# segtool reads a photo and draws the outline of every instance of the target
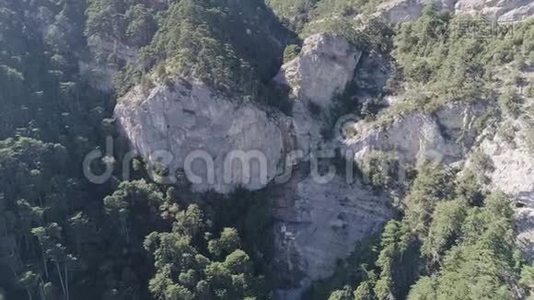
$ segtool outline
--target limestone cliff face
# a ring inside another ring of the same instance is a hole
[[[400,164],[413,166],[427,159],[438,160],[447,164],[461,161],[471,149],[476,133],[473,128],[476,120],[486,111],[487,107],[483,104],[462,104],[458,103],[447,105],[431,115],[418,112],[413,112],[403,116],[398,116],[389,124],[379,126],[365,121],[361,121],[351,126],[350,131],[355,135],[347,137],[344,143],[354,154],[355,161],[362,162],[370,152],[377,150],[394,153]]]
[[[285,284],[289,285],[288,289],[278,291],[278,296],[283,299],[300,299],[300,294],[312,281],[326,278],[333,274],[337,260],[348,257],[358,241],[372,233],[379,231],[383,223],[392,217],[389,198],[385,195],[375,195],[368,187],[331,172],[330,176],[319,172],[319,161],[313,158],[331,153],[340,146],[337,140],[325,140],[321,134],[322,123],[321,114],[332,108],[336,94],[342,93],[346,87],[354,78],[355,71],[362,55],[361,51],[354,49],[342,37],[325,34],[316,34],[305,40],[301,52],[298,57],[284,65],[275,80],[291,88],[293,101],[292,122],[296,143],[302,155],[300,163],[290,181],[283,185],[275,188],[275,223],[277,269],[282,270],[280,277]]]
[[[158,84],[153,88],[145,92],[138,86],[119,99],[115,110],[115,114],[125,135],[139,154],[151,161],[170,158],[169,165],[171,174],[190,165],[189,179],[199,177],[197,183],[193,182],[192,190],[199,191],[214,190],[221,193],[229,193],[239,186],[254,190],[262,188],[279,173],[278,166],[285,148],[287,118],[275,113],[271,116],[254,104],[222,96],[202,83],[194,81],[190,82],[177,80],[169,84]],[[250,168],[250,172],[245,171],[239,159],[243,159]]]
[[[275,216],[278,221],[275,225],[277,262],[276,267],[279,271],[280,280],[292,288],[277,291],[282,299],[300,299],[299,295],[312,281],[327,278],[333,274],[338,259],[347,258],[354,249],[357,242],[373,233],[379,232],[385,222],[393,217],[393,212],[388,197],[383,194],[376,194],[368,187],[364,186],[357,182],[348,183],[345,177],[339,176],[334,177],[326,183],[322,183],[309,176],[304,178],[297,177],[285,186],[275,189],[275,195],[278,195]]]
[[[314,103],[328,109],[334,96],[342,92],[347,84],[352,80],[361,52],[351,48],[348,42],[342,38],[327,34],[319,34],[309,37],[304,43],[303,50],[298,58],[284,66],[277,79],[290,85],[295,95],[291,98],[295,102],[292,118],[260,107],[250,102],[221,95],[204,84],[193,79],[186,83],[177,81],[170,84],[157,83],[155,87],[145,90],[139,85],[119,99],[115,114],[124,133],[134,148],[143,156],[149,158],[158,150],[168,151],[174,155],[172,166],[176,169],[182,168],[188,154],[195,150],[204,150],[214,157],[216,181],[212,183],[194,184],[194,189],[200,191],[212,189],[225,194],[239,185],[252,190],[264,187],[280,173],[279,166],[285,162],[284,154],[292,150],[301,150],[308,153],[323,143],[320,133],[321,124],[312,114],[309,104]],[[236,151],[259,151],[268,166],[265,180],[260,180],[260,170],[253,169],[249,184],[232,171],[232,182],[224,182],[225,174],[224,162],[229,152]],[[203,171],[195,169],[194,175]],[[207,178],[209,174],[201,174]]]
[[[477,15],[483,15],[493,20],[497,20],[501,22],[505,22],[520,21],[534,15],[534,2],[527,0],[498,0],[494,1],[474,0],[457,0],[454,6],[455,11],[462,14]]]
[[[494,137],[490,139],[485,139],[480,146],[481,151],[486,155],[492,167],[486,174],[490,179],[492,189],[501,191],[512,197],[512,199],[516,204],[516,215],[518,235],[517,239],[520,247],[529,259],[534,259],[534,182],[532,179],[534,175],[534,157],[531,146],[526,143],[528,139],[527,135],[532,128],[524,126],[519,127],[515,138],[511,141],[504,138],[498,134]]]
[[[499,135],[484,135],[475,124],[491,107],[488,102],[454,103],[445,105],[433,113],[413,112],[397,115],[388,124],[358,121],[348,126],[350,134],[343,140],[325,140],[321,134],[323,124],[319,115],[333,106],[333,98],[354,79],[362,53],[350,47],[346,40],[334,35],[318,34],[307,38],[298,57],[284,65],[274,80],[290,89],[293,108],[291,117],[234,97],[226,96],[193,79],[186,81],[178,80],[168,83],[156,83],[154,87],[145,90],[139,85],[119,99],[115,114],[123,132],[137,151],[150,161],[157,161],[162,149],[172,155],[171,172],[182,169],[192,160],[189,154],[199,151],[213,159],[213,182],[202,159],[191,164],[192,174],[203,179],[201,183],[193,183],[192,188],[196,191],[214,190],[225,194],[240,186],[251,190],[262,189],[270,183],[275,205],[276,266],[285,285],[277,293],[282,299],[299,299],[301,293],[311,281],[328,277],[333,273],[337,260],[348,257],[356,242],[372,233],[380,230],[382,224],[393,216],[390,197],[385,193],[377,194],[358,181],[348,181],[337,174],[326,180],[309,174],[314,167],[313,157],[323,150],[350,150],[355,161],[360,163],[374,150],[394,153],[404,167],[412,167],[427,158],[440,160],[446,164],[463,167],[477,150],[487,154],[494,167],[487,175],[491,182],[489,188],[504,191],[523,207],[517,209],[521,241],[528,252],[534,240],[534,185],[530,179],[534,169],[534,160],[527,143],[527,135],[530,129],[527,123],[516,124],[520,129],[514,145],[504,143]],[[244,177],[240,164],[232,164],[227,169],[225,162],[230,152],[237,151],[260,153],[265,160],[265,176],[261,173],[260,163],[251,164],[250,180]],[[403,7],[400,3],[395,14],[401,16],[404,8],[410,10],[408,16],[420,14],[423,5]],[[294,166],[294,173],[286,180],[280,180],[287,164]],[[298,159],[288,163],[286,154],[299,149]],[[442,6],[452,8],[463,1],[443,1]],[[401,99],[390,103],[394,107]],[[501,17],[513,11],[508,9]]]
[[[276,77],[275,81],[290,88],[293,105],[292,114],[292,124],[297,138],[298,150],[302,150],[306,156],[313,150],[331,146],[326,144],[321,137],[321,121],[317,118],[321,111],[327,111],[331,108],[334,96],[343,92],[349,82],[353,79],[356,67],[360,60],[362,52],[357,49],[353,49],[345,39],[339,36],[328,34],[316,34],[309,37],[304,41],[301,52],[296,58],[282,66],[280,71]]]
[[[347,41],[337,36],[325,34],[318,34],[306,39],[301,53],[296,59],[283,66],[277,79],[290,87],[293,92],[291,99],[294,103],[292,117],[273,112],[252,103],[224,96],[200,82],[192,80],[188,82],[177,80],[169,84],[156,83],[155,87],[145,90],[139,85],[119,99],[114,112],[122,131],[129,140],[133,148],[150,161],[156,162],[165,153],[172,154],[171,173],[188,165],[188,155],[199,152],[208,153],[213,159],[215,182],[209,182],[205,163],[193,164],[192,172],[205,180],[201,183],[193,183],[192,188],[196,191],[214,190],[221,193],[229,193],[239,185],[251,190],[263,188],[270,182],[278,183],[274,188],[277,267],[287,272],[281,273],[291,287],[289,291],[280,291],[298,296],[311,280],[321,279],[332,275],[338,259],[346,258],[354,248],[356,242],[368,235],[379,230],[382,224],[393,216],[386,195],[376,195],[358,182],[346,182],[344,178],[337,176],[324,180],[302,170],[313,164],[310,160],[321,149],[333,149],[338,146],[335,141],[325,142],[320,133],[322,124],[309,107],[313,103],[325,111],[330,108],[335,95],[342,92],[354,76],[361,52],[350,47]],[[232,166],[229,170],[225,167],[225,160],[231,151],[256,151],[265,157],[266,169],[266,180],[262,181],[258,164],[251,164],[250,183],[241,176],[239,165]],[[286,180],[281,180],[288,153],[295,150],[302,154],[293,163],[295,172]],[[230,170],[231,182],[225,181],[225,175]]]
[[[393,0],[385,2],[379,6],[374,16],[383,18],[392,23],[400,23],[414,20],[420,16],[425,5],[433,3],[443,10],[466,15],[481,16],[501,22],[507,22],[520,21],[534,15],[534,3],[529,0],[498,0],[494,1],[476,0],[442,0],[438,1],[420,0]]]
[[[485,118],[488,112],[497,109],[492,101],[479,102],[447,104],[432,114],[417,112],[394,116],[392,122],[386,123],[360,121],[348,126],[348,132],[353,134],[345,139],[344,145],[354,153],[354,161],[362,163],[372,151],[378,150],[392,154],[404,168],[412,167],[424,160],[435,160],[460,168],[469,167],[476,154],[484,153],[484,164],[491,166],[483,171],[488,179],[487,190],[500,191],[508,195],[516,207],[516,217],[518,229],[518,242],[529,259],[534,259],[534,185],[532,178],[534,171],[533,124],[528,114],[518,117],[502,111],[502,116],[483,128],[478,127],[477,121]],[[522,88],[516,87],[518,93],[524,98],[523,108],[525,112],[534,103],[534,99],[526,94]],[[531,81],[534,77],[534,72],[530,67],[520,75]],[[394,103],[390,109],[398,103]]]
[[[274,79],[283,84],[287,84],[291,88],[293,96],[299,101],[309,101],[322,107],[328,107],[332,100],[333,95],[343,92],[347,83],[351,81],[353,77],[355,68],[361,56],[361,52],[352,49],[349,43],[341,37],[329,34],[316,34],[307,38],[304,42],[300,55],[293,60],[282,66],[280,74]]]

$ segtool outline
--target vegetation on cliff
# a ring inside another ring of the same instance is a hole
[[[276,270],[272,270],[272,233],[271,200],[265,191],[255,193],[239,191],[232,195],[191,194],[185,186],[170,187],[153,182],[141,160],[132,160],[132,180],[120,182],[120,164],[109,158],[92,166],[102,172],[108,162],[117,166],[111,180],[101,185],[91,184],[84,175],[83,158],[91,150],[105,150],[105,136],[116,136],[112,115],[115,97],[135,84],[178,77],[199,79],[219,92],[280,107],[284,97],[270,84],[284,59],[292,59],[299,51],[297,36],[319,31],[332,31],[346,37],[353,45],[394,60],[399,69],[388,89],[406,87],[412,100],[395,114],[417,109],[429,112],[449,101],[496,100],[506,114],[520,115],[525,113],[514,86],[524,86],[531,97],[533,87],[517,76],[505,84],[497,74],[503,65],[519,72],[534,62],[534,27],[531,20],[515,26],[513,31],[483,37],[459,30],[460,25],[477,20],[428,11],[418,21],[395,28],[374,20],[363,28],[355,28],[352,16],[371,10],[382,1],[272,0],[266,5],[263,0],[215,0],[29,1],[0,0],[0,294],[8,299],[272,299]],[[419,170],[399,210],[400,217],[387,223],[381,235],[362,242],[332,278],[312,284],[310,299],[509,299],[526,297],[534,284],[534,270],[522,259],[515,243],[515,227],[509,198],[499,193],[486,191],[479,182],[486,180],[473,172],[456,173],[439,166],[427,165]],[[83,64],[94,59],[101,67],[111,64],[118,69],[114,92],[103,92],[91,86],[81,71]],[[372,175],[372,184],[379,190],[391,185],[390,168],[381,169],[380,161],[389,158],[379,152],[362,170]],[[89,53],[88,44],[91,39],[114,46],[111,52],[103,46],[98,53]],[[132,62],[120,57],[119,44],[136,52]],[[119,142],[114,146],[124,152]]]

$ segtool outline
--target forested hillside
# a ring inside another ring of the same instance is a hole
[[[475,124],[480,135],[488,126],[509,120],[532,120],[534,86],[529,75],[534,63],[534,20],[521,21],[513,30],[488,37],[457,31],[458,25],[476,19],[443,12],[428,5],[420,18],[402,25],[370,17],[383,1],[337,0],[0,0],[0,299],[87,300],[278,299],[280,288],[293,288],[276,267],[273,207],[279,192],[271,184],[256,192],[238,188],[230,194],[193,193],[188,183],[160,185],[153,174],[162,175],[166,170],[154,171],[147,158],[136,157],[122,164],[130,146],[122,137],[113,114],[116,100],[137,86],[147,93],[156,86],[166,86],[171,90],[176,79],[198,81],[239,104],[251,102],[273,115],[291,115],[290,96],[272,80],[283,65],[297,58],[304,39],[314,33],[328,32],[346,39],[351,48],[360,51],[367,78],[351,81],[345,92],[336,96],[336,108],[326,113],[311,104],[309,108],[323,127],[332,127],[336,117],[350,113],[386,129],[397,117],[414,113],[435,114],[441,107],[453,103],[483,102],[490,108]],[[506,194],[490,188],[488,159],[479,152],[465,168],[431,162],[414,166],[405,182],[392,178],[394,162],[381,153],[357,168],[359,175],[372,178],[364,185],[378,196],[392,191],[395,218],[384,224],[383,230],[360,241],[348,259],[340,258],[332,276],[308,284],[302,292],[302,299],[346,300],[351,299],[527,299],[534,289],[534,268],[518,247],[514,210],[518,204]],[[92,183],[85,175],[89,169],[100,174],[113,165],[112,177],[102,184]],[[84,168],[84,157],[93,150],[100,150],[102,160]],[[381,112],[387,95],[408,100]],[[387,84],[379,86],[373,72],[381,68],[388,70]],[[495,125],[493,130],[514,140],[513,131]],[[132,170],[130,178],[123,178],[123,168]],[[102,89],[96,82],[112,85],[113,89]],[[114,75],[95,78],[97,73]],[[293,279],[296,283],[304,276],[300,274]],[[114,153],[104,153],[113,145]]]
[[[147,57],[154,62],[166,58],[180,64],[185,60],[178,55],[180,40],[193,34],[185,30],[198,30],[198,42],[214,43],[198,57],[196,49],[189,50],[198,58],[193,62],[195,73],[225,77],[221,79],[205,77],[201,79],[226,81],[235,79],[233,64],[244,70],[258,69],[265,81],[276,69],[276,63],[262,63],[258,57],[269,59],[266,54],[251,53],[251,49],[271,53],[279,52],[240,43],[244,49],[233,49],[223,45],[240,38],[224,31],[225,36],[208,37],[217,34],[211,24],[223,21],[226,29],[240,25],[235,7],[219,11],[207,1],[184,1],[167,10],[167,5],[146,1],[6,1],[0,2],[1,96],[0,141],[1,257],[0,285],[5,299],[215,299],[231,299],[267,295],[270,289],[264,278],[268,270],[268,208],[251,194],[241,194],[231,206],[221,203],[222,196],[204,196],[201,207],[192,204],[200,198],[145,181],[147,177],[140,167],[135,181],[121,183],[114,179],[103,185],[93,185],[82,174],[82,160],[90,150],[105,146],[104,137],[114,133],[112,114],[114,95],[91,87],[80,73],[79,61],[89,60],[86,38],[97,33],[103,38],[112,38],[135,47],[147,46]],[[125,62],[101,52],[103,60],[125,66]],[[249,67],[242,65],[235,53],[256,65]],[[179,65],[186,72],[193,72],[193,66]],[[191,260],[177,261],[181,256],[189,256]],[[161,24],[161,29],[152,43],[152,38]],[[181,20],[184,24],[175,24],[170,20]],[[250,218],[254,219],[255,226],[249,226]],[[206,65],[217,61],[223,65]],[[207,72],[213,68],[221,72]]]

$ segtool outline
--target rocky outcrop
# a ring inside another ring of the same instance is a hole
[[[279,163],[286,148],[291,147],[285,143],[289,140],[287,136],[287,118],[279,114],[268,115],[265,111],[251,103],[222,96],[202,83],[194,81],[188,82],[178,80],[169,84],[158,84],[153,88],[145,92],[138,86],[119,99],[115,110],[115,114],[122,130],[133,146],[142,156],[152,161],[164,160],[169,165],[171,174],[178,170],[184,169],[189,180],[194,180],[192,188],[196,191],[214,190],[221,193],[229,193],[239,186],[252,190],[263,188],[277,175]]]
[[[115,113],[123,131],[134,147],[142,156],[150,158],[152,154],[158,150],[168,151],[174,155],[172,166],[176,169],[183,167],[188,153],[195,150],[207,151],[214,158],[216,183],[193,184],[194,189],[201,191],[212,189],[222,193],[232,191],[237,185],[250,189],[259,189],[275,178],[284,160],[283,154],[296,148],[308,155],[312,149],[318,149],[323,142],[320,131],[322,125],[317,119],[310,107],[312,103],[325,110],[329,109],[335,95],[342,92],[351,79],[362,52],[353,49],[346,40],[338,36],[327,34],[317,34],[306,39],[301,53],[296,59],[283,66],[276,79],[292,88],[294,104],[292,118],[273,112],[268,114],[266,110],[252,103],[226,97],[197,81],[186,83],[175,82],[170,85],[161,83],[144,92],[142,86],[137,86],[119,100]],[[230,151],[253,151],[262,153],[259,161],[268,165],[265,177],[252,163],[250,183],[246,183],[249,178],[239,178],[237,174],[232,175],[224,174],[229,170],[224,170],[225,158]],[[232,177],[232,182],[223,182],[225,177]],[[211,176],[204,171],[203,175],[206,179]],[[194,175],[203,170],[195,170]]]
[[[403,116],[395,116],[391,124],[381,126],[363,121],[351,125],[349,130],[354,136],[348,136],[344,142],[346,146],[354,155],[355,161],[362,162],[373,151],[381,151],[394,153],[397,160],[403,165],[415,166],[420,162],[429,159],[449,164],[463,159],[473,144],[476,134],[473,123],[486,111],[483,104],[464,104],[458,103],[444,106],[432,115],[416,112],[409,113]]]
[[[422,13],[426,1],[422,0],[394,0],[385,2],[378,7],[377,12],[373,14],[374,17],[378,17],[387,21],[395,24],[407,22],[412,21],[418,18]]]
[[[322,124],[318,115],[329,110],[337,93],[341,93],[353,78],[361,52],[353,48],[342,37],[326,34],[318,34],[306,39],[302,51],[296,59],[283,66],[276,80],[291,88],[293,105],[292,118],[245,101],[225,96],[194,80],[188,82],[177,80],[166,84],[157,82],[152,88],[136,87],[120,98],[115,110],[115,115],[124,134],[140,155],[155,163],[162,161],[168,163],[170,175],[182,168],[191,181],[191,173],[203,180],[199,183],[192,182],[193,191],[215,190],[220,193],[227,193],[239,186],[252,190],[263,188],[285,171],[286,154],[294,150],[300,150],[297,160],[292,162],[297,170],[305,166],[318,150],[336,148],[336,141],[325,142],[321,135]],[[378,231],[383,223],[392,216],[388,198],[383,195],[376,195],[359,183],[349,183],[339,176],[324,180],[298,171],[285,182],[278,180],[273,197],[275,204],[277,265],[280,269],[289,290],[279,292],[293,294],[289,298],[296,299],[310,281],[331,276],[338,260],[348,257],[358,241],[370,233]],[[235,152],[247,163],[250,158],[250,180],[242,175],[241,163],[228,165],[228,156]],[[213,162],[212,182],[206,168],[205,159]],[[197,162],[192,164],[191,153]],[[313,111],[314,104],[320,112]]]
[[[306,156],[311,150],[325,147],[325,142],[321,137],[322,124],[319,117],[322,111],[328,111],[332,106],[334,97],[343,92],[348,84],[353,80],[356,67],[361,58],[362,52],[354,48],[342,37],[336,35],[320,33],[310,36],[304,41],[301,52],[296,58],[282,66],[280,71],[274,80],[280,84],[285,85],[291,90],[291,97],[293,102],[292,117],[292,122],[297,140],[299,150],[303,151]]]
[[[420,0],[393,0],[385,2],[378,7],[377,11],[373,16],[382,18],[391,23],[401,23],[414,20],[421,16],[423,10],[426,5],[431,4],[436,5],[438,9],[445,11],[450,11],[458,14],[478,16],[482,16],[491,20],[495,20],[501,22],[511,22],[524,20],[534,15],[534,3],[529,0],[497,0],[493,1],[479,0],[442,0],[438,1]]]
[[[531,216],[534,212],[534,186],[526,180],[534,168],[534,163],[523,146],[516,148],[501,145],[498,138],[491,140],[480,139],[476,121],[486,113],[489,107],[487,102],[446,104],[431,114],[417,111],[394,115],[390,123],[358,121],[344,126],[348,135],[343,139],[326,141],[321,134],[322,127],[321,118],[333,105],[335,96],[354,80],[361,53],[339,36],[319,33],[306,39],[298,57],[284,65],[274,80],[290,88],[293,107],[291,118],[256,104],[222,94],[195,80],[177,80],[145,88],[138,86],[119,99],[115,114],[123,132],[134,148],[149,161],[170,163],[170,174],[183,169],[190,179],[201,179],[191,184],[194,191],[214,190],[220,193],[229,193],[239,186],[252,190],[263,188],[269,183],[276,183],[271,191],[275,206],[276,267],[283,283],[277,295],[283,299],[299,299],[302,292],[311,281],[325,278],[333,274],[337,260],[348,257],[357,242],[371,233],[379,231],[383,223],[392,217],[391,198],[386,194],[376,194],[360,182],[348,182],[338,174],[325,181],[303,171],[319,150],[349,150],[356,162],[362,162],[371,153],[376,150],[395,154],[402,167],[411,167],[428,158],[460,166],[478,147],[491,157],[496,170],[489,175],[495,187],[524,201],[527,209],[518,212],[519,226],[524,234],[519,237],[528,244],[534,234],[534,227]],[[298,160],[292,162],[298,170],[287,182],[279,181],[284,170],[287,154],[294,150],[299,150]],[[244,176],[243,164],[250,167],[250,177]],[[402,104],[403,99],[395,99],[390,109]]]
[[[455,13],[479,16],[484,16],[492,20],[496,20],[502,22],[511,22],[524,20],[529,17],[534,16],[534,3],[530,0],[496,0],[492,1],[478,0],[457,0],[454,6]]]
[[[334,105],[334,97],[342,92],[354,79],[356,67],[363,53],[352,47],[344,38],[328,34],[316,34],[306,39],[298,57],[284,65],[275,80],[290,88],[293,102],[292,124],[302,162],[298,166],[298,171],[288,183],[275,188],[275,217],[277,221],[275,226],[277,267],[285,289],[278,290],[278,299],[300,299],[302,293],[309,285],[311,281],[327,278],[333,274],[337,260],[348,257],[358,241],[372,233],[377,232],[385,221],[391,218],[390,199],[385,195],[376,195],[359,183],[348,183],[347,179],[338,175],[325,179],[316,172],[302,171],[302,169],[319,162],[313,158],[339,147],[338,140],[325,140],[321,134],[324,124],[323,118]]]
[[[515,133],[509,132],[506,133],[514,135],[514,139],[505,138],[498,132],[493,138],[484,139],[480,146],[480,151],[485,154],[492,169],[486,170],[490,183],[490,189],[501,191],[510,196],[516,205],[516,215],[518,235],[517,239],[520,247],[530,260],[534,259],[534,182],[532,179],[534,175],[534,158],[532,146],[527,141],[532,140],[533,129],[530,125],[516,120],[514,127],[518,130]]]
[[[354,77],[354,71],[361,56],[361,52],[354,49],[351,46],[345,39],[339,36],[328,34],[316,34],[309,37],[304,41],[301,52],[298,57],[282,66],[281,70],[275,80],[290,87],[294,98],[300,101],[309,101],[321,107],[326,108],[331,104],[332,99],[335,94],[343,92],[346,86]]]
[[[326,183],[322,183],[311,175],[303,179],[295,178],[282,190],[277,198],[277,207],[275,211],[275,217],[279,220],[275,226],[276,237],[277,269],[281,271],[281,281],[299,288],[278,291],[283,299],[298,299],[299,292],[306,288],[311,281],[327,278],[333,274],[337,260],[348,257],[354,249],[357,242],[371,234],[379,231],[384,222],[392,218],[392,210],[387,196],[374,194],[371,190],[358,183],[348,183],[344,177],[336,176]]]

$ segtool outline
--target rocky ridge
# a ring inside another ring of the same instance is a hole
[[[392,217],[391,200],[388,194],[376,194],[360,182],[347,182],[338,173],[323,184],[309,174],[310,160],[318,151],[349,150],[355,162],[362,163],[371,152],[376,150],[393,153],[403,166],[412,167],[428,158],[461,168],[478,151],[484,152],[493,163],[494,169],[488,172],[492,188],[504,191],[518,203],[518,226],[521,232],[519,238],[528,251],[533,240],[534,186],[527,179],[532,172],[534,162],[523,137],[518,136],[517,146],[503,144],[499,136],[479,135],[481,130],[473,125],[489,108],[487,103],[455,103],[443,106],[434,113],[413,112],[402,116],[396,116],[390,124],[382,126],[362,120],[350,125],[353,136],[348,136],[343,140],[325,140],[321,135],[321,126],[316,110],[329,110],[336,94],[341,93],[353,79],[362,55],[361,51],[352,48],[342,37],[326,34],[317,34],[307,38],[298,57],[283,66],[274,81],[289,88],[293,105],[292,117],[265,109],[259,105],[222,95],[209,87],[193,79],[175,81],[170,84],[158,83],[146,92],[139,85],[119,100],[115,113],[123,132],[140,154],[150,159],[156,150],[164,150],[173,154],[172,170],[182,169],[188,153],[201,149],[215,159],[214,183],[193,184],[193,191],[214,190],[221,193],[228,193],[240,186],[253,190],[264,188],[270,182],[278,183],[273,189],[275,196],[275,224],[277,268],[285,271],[282,280],[290,284],[279,291],[279,298],[297,299],[302,291],[314,280],[326,278],[332,274],[337,260],[348,257],[357,241],[373,232],[377,232],[383,223]],[[231,168],[231,182],[224,182],[224,158],[231,150],[258,151],[265,156],[267,163],[266,179],[261,181],[261,171],[252,165],[251,182],[247,182],[238,169]],[[423,7],[419,1],[397,1],[399,5],[389,9],[386,18],[393,22],[403,22],[419,16]],[[520,12],[531,14],[527,4],[494,12],[497,19],[512,15],[514,20],[523,18]],[[466,13],[467,4],[477,7],[475,2],[442,2],[444,8],[460,7]],[[286,181],[278,181],[289,164],[298,166],[297,171]],[[193,173],[207,179],[206,165],[195,165]],[[299,151],[298,159],[292,162],[286,161],[288,152]]]
[[[138,86],[119,99],[114,112],[123,132],[128,138],[132,146],[142,156],[152,161],[165,160],[171,174],[184,170],[189,179],[199,177],[192,185],[193,191],[202,192],[213,190],[220,193],[229,193],[239,186],[252,190],[263,188],[280,172],[278,165],[285,150],[291,146],[284,144],[288,141],[287,117],[277,114],[270,116],[256,105],[220,95],[201,82],[187,82],[180,79],[170,84],[158,83],[150,90],[145,92],[142,87]],[[250,173],[241,171],[240,158],[250,166]],[[265,167],[259,165],[265,163]]]
[[[438,1],[418,0],[394,0],[383,2],[372,16],[382,18],[392,23],[400,23],[414,20],[420,16],[425,6],[432,3],[444,11],[449,11],[458,14],[484,17],[488,19],[503,22],[515,22],[520,21],[534,14],[534,2],[526,0],[505,0],[495,1],[473,0],[442,0]]]
[[[320,133],[321,125],[309,108],[313,104],[328,109],[335,94],[342,92],[347,84],[352,80],[361,52],[350,47],[346,40],[340,37],[327,34],[317,34],[306,39],[300,56],[283,66],[276,80],[287,83],[292,91],[293,109],[292,117],[266,111],[258,105],[222,96],[200,82],[177,80],[171,84],[158,83],[147,92],[138,86],[119,99],[114,113],[125,136],[129,138],[132,147],[149,160],[157,160],[156,156],[163,150],[172,154],[171,172],[182,169],[189,153],[207,153],[213,158],[215,182],[192,183],[192,188],[196,191],[214,190],[221,193],[227,193],[239,186],[252,190],[263,188],[268,183],[280,177],[288,165],[310,166],[310,159],[321,149],[332,149],[336,146],[334,142],[325,142]],[[313,280],[325,278],[332,274],[337,259],[347,257],[351,252],[356,242],[371,233],[379,230],[382,223],[391,218],[391,210],[386,196],[374,195],[372,191],[357,182],[348,184],[343,177],[337,175],[324,182],[310,174],[296,171],[285,184],[275,180],[284,191],[275,198],[277,267],[287,270],[287,279],[293,281],[297,278],[297,294]],[[224,182],[224,158],[233,150],[244,151],[258,151],[266,158],[267,176],[266,181],[261,181],[258,164],[251,164],[251,182],[245,182],[238,167],[232,170],[232,182]],[[207,179],[206,164],[193,165],[193,173]],[[297,160],[285,164],[289,152],[297,155]],[[335,78],[329,79],[327,74],[336,74]]]

